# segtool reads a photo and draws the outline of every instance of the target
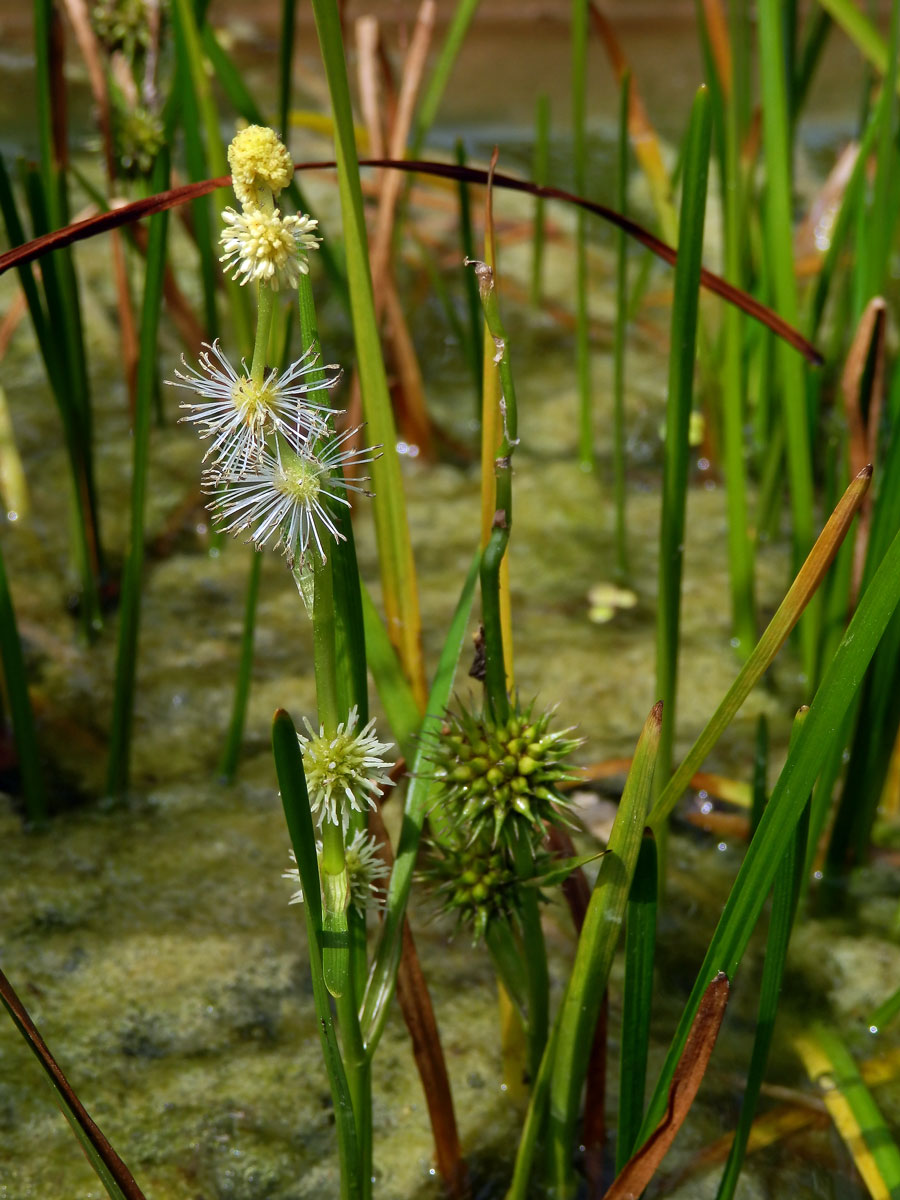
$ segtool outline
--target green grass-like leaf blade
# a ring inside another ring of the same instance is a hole
[[[900,533],[894,539],[861,602],[819,688],[740,869],[673,1040],[642,1127],[642,1137],[650,1134],[662,1115],[673,1072],[704,989],[720,970],[733,978],[773,882],[776,871],[817,776],[857,692],[870,661],[900,598]]]
[[[662,707],[657,703],[645,723],[611,833],[606,854],[602,860],[579,939],[574,965],[561,1007],[550,1088],[549,1137],[557,1197],[563,1198],[573,1194],[572,1164],[575,1124],[588,1061],[588,1052],[622,925],[626,906],[640,850],[660,742]]]
[[[323,1056],[332,1092],[342,1171],[342,1200],[359,1200],[363,1190],[360,1179],[356,1128],[347,1078],[337,1041],[328,992],[325,985],[322,956],[323,916],[315,837],[299,743],[293,722],[285,710],[277,710],[273,722],[273,750],[284,812],[303,890],[303,908],[306,922],[314,1002]]]
[[[659,560],[659,594],[657,627],[656,694],[663,702],[663,726],[657,787],[664,785],[670,773],[676,714],[676,689],[689,456],[689,424],[692,404],[711,126],[710,100],[706,88],[700,88],[694,100],[685,151],[682,200],[679,227],[679,251],[676,265],[672,311]]]
[[[386,899],[384,917],[367,984],[361,1019],[363,1036],[368,1052],[372,1054],[383,1029],[389,1002],[394,990],[401,949],[402,929],[423,823],[438,789],[427,762],[432,740],[438,732],[449,699],[473,601],[480,560],[480,552],[473,560],[452,618],[429,696],[426,716],[421,725],[418,747],[412,762],[400,836]]]

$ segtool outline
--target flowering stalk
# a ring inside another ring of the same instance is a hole
[[[296,731],[288,714],[279,709],[273,723],[273,747],[283,805],[306,903],[304,907],[310,951],[310,971],[322,1050],[333,1099],[341,1165],[341,1200],[359,1200],[370,1192],[370,1184],[364,1185],[355,1114],[356,1105],[346,1066],[339,1050],[333,1024],[329,997],[324,980],[322,961],[318,951],[322,938],[323,918],[319,878],[316,860],[316,844],[309,795]]]
[[[350,980],[350,962],[347,911],[349,904],[349,882],[345,858],[343,821],[332,821],[326,813],[321,827],[323,848],[321,860],[325,939],[323,954],[326,987],[337,1000],[348,990]],[[314,660],[319,721],[325,738],[334,738],[339,722],[337,701],[333,595],[331,561],[322,561],[317,555],[314,559],[314,607],[313,612]]]
[[[501,438],[495,461],[495,509],[490,536],[482,554],[480,573],[485,656],[485,705],[497,724],[503,724],[510,720],[511,708],[505,660],[501,598],[501,567],[507,548],[512,520],[512,454],[518,443],[516,394],[511,370],[507,337],[500,313],[492,266],[480,261],[474,265],[488,333],[496,345],[494,358],[500,379]],[[518,830],[512,842],[513,862],[519,883],[518,898],[528,996],[527,1030],[529,1074],[535,1077],[547,1039],[549,1019],[549,974],[536,890],[522,884],[535,875],[534,845]]]
[[[237,683],[233,701],[231,718],[220,765],[221,776],[230,783],[235,777],[245,723],[253,659],[255,623],[261,576],[262,556],[260,551],[254,551],[247,586]],[[271,289],[259,282],[257,292],[257,323],[251,372],[251,377],[258,387],[262,387],[274,307],[274,297]]]
[[[494,464],[495,476],[495,508],[491,533],[482,556],[481,581],[486,663],[485,690],[488,703],[494,717],[501,722],[507,720],[510,712],[504,651],[500,590],[500,566],[506,551],[512,519],[512,496],[511,455],[517,444],[517,410],[515,390],[510,365],[507,340],[498,305],[492,267],[485,262],[475,262],[474,266],[487,327],[496,349],[494,360],[498,367],[501,387],[500,402],[501,438]]]
[[[274,312],[274,293],[270,287],[260,281],[257,286],[258,305],[257,312],[257,325],[251,369],[251,378],[258,387],[263,383],[269,342]]]
[[[350,810],[346,833],[342,822],[322,821],[322,880],[325,905],[323,961],[326,984],[335,996],[344,1060],[355,1120],[363,1197],[371,1195],[373,1139],[372,1129],[371,1058],[365,1047],[359,1017],[359,1004],[366,976],[366,911],[353,901],[353,878],[349,870],[349,859],[364,836],[365,814]],[[314,558],[313,623],[317,702],[320,724],[334,736],[342,712],[354,714],[367,702],[364,642],[347,644],[353,630],[362,628],[361,601],[350,520],[341,521],[347,540],[337,542],[326,563]],[[318,329],[312,286],[307,274],[298,281],[301,340],[316,357],[319,353]],[[341,633],[346,641],[343,662],[339,665],[338,642]],[[332,948],[328,947],[329,933],[337,936],[342,943]],[[361,712],[360,725],[366,727],[366,711]],[[341,905],[346,880],[346,901]]]
[[[343,1191],[367,1200],[371,1192],[371,1093],[369,1056],[363,1042],[357,1009],[365,973],[365,908],[375,880],[383,870],[374,841],[364,832],[366,809],[389,781],[383,754],[390,747],[376,740],[374,723],[358,716],[367,699],[358,576],[350,538],[348,490],[368,494],[353,468],[376,458],[372,448],[355,449],[356,428],[335,434],[330,406],[310,400],[310,394],[334,386],[340,374],[321,366],[307,252],[318,245],[315,221],[304,215],[282,217],[275,201],[294,173],[289,153],[270,129],[252,125],[237,135],[228,150],[233,186],[243,211],[225,210],[221,262],[240,284],[257,281],[258,317],[251,365],[233,366],[216,342],[205,347],[197,365],[176,373],[174,384],[197,394],[182,406],[208,444],[204,485],[218,527],[236,534],[247,531],[257,550],[272,541],[283,552],[313,621],[319,732],[309,726],[289,754],[284,745],[289,719],[276,717],[275,752],[301,889],[291,900],[306,899],[312,968],[317,1004],[321,1021],[336,1110],[348,1090],[349,1123],[339,1124]],[[300,290],[301,333],[307,352],[283,371],[267,366],[276,290]],[[343,1053],[336,1062],[327,993],[335,998]],[[336,606],[334,564],[338,562],[342,593]],[[352,625],[355,613],[356,639],[338,624]],[[284,774],[300,776],[285,786]]]
[[[336,633],[335,637],[338,704],[339,712],[348,712],[355,706],[359,714],[360,724],[365,725],[368,720],[368,682],[365,639],[363,629],[362,601],[352,526],[347,508],[337,505],[336,522],[344,540],[337,540],[331,555]],[[321,351],[311,278],[302,274],[298,283],[301,342],[316,360],[321,358]],[[325,380],[324,368],[318,367],[309,373],[311,385]],[[364,971],[364,955],[359,977]]]

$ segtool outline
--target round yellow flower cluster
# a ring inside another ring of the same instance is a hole
[[[220,242],[225,252],[220,259],[227,271],[242,284],[255,280],[273,290],[296,288],[300,275],[308,272],[308,251],[317,247],[321,239],[313,233],[318,222],[304,214],[282,217],[274,201],[293,176],[293,164],[288,150],[271,129],[253,125],[241,130],[232,141],[228,153],[235,193],[243,208],[243,213],[229,207],[222,213],[226,228],[220,234]]]
[[[251,125],[237,133],[228,150],[228,160],[232,175],[232,185],[239,201],[244,207],[261,205],[260,193],[262,189],[268,189],[276,198],[291,181],[293,174],[293,165],[289,152],[271,128]]]

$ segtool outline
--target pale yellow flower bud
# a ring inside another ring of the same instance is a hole
[[[228,161],[231,168],[233,188],[238,199],[244,206],[257,206],[261,203],[260,189],[268,189],[275,198],[291,181],[293,174],[293,165],[289,152],[271,128],[255,125],[251,125],[237,133],[228,150]]]

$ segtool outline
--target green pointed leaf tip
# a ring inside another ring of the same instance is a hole
[[[303,763],[295,726],[289,714],[284,709],[278,709],[274,715],[272,737],[277,776],[288,829],[296,859],[307,910],[317,931],[322,929],[322,908],[315,833],[310,808]]]

